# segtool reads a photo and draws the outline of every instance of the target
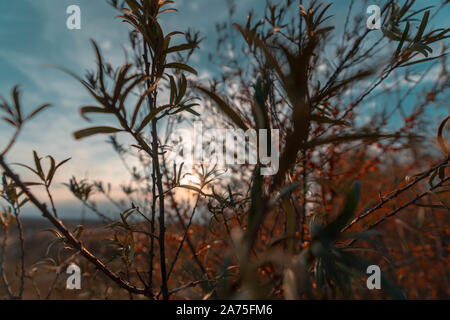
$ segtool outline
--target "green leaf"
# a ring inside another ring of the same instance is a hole
[[[78,140],[98,134],[110,134],[119,132],[123,131],[123,130],[111,127],[90,127],[92,128],[88,128],[81,130],[78,131],[73,134],[75,139]]]
[[[2,117],[1,119],[8,123],[10,125],[14,127],[17,127],[15,123],[10,119],[6,117]]]
[[[170,89],[171,87],[170,96],[170,103],[172,104],[174,103],[177,96],[177,89],[175,81],[173,76],[169,76],[170,82]]]
[[[12,90],[12,94],[13,104],[16,111],[19,122],[23,121],[22,120],[21,110],[20,99],[20,94],[19,85],[15,85]]]
[[[424,62],[432,61],[438,59],[439,59],[443,56],[445,55],[439,55],[441,56],[427,58],[418,60],[408,63],[401,65],[401,67],[405,67],[417,64]]]
[[[193,111],[192,107],[200,105],[199,104],[194,104],[196,103],[192,104],[186,105],[176,110],[175,112],[171,113],[171,115],[174,115],[180,113],[184,111],[186,111],[194,115],[195,116],[200,117],[200,114],[194,110]]]
[[[175,104],[179,104],[185,95],[186,94],[187,86],[187,82],[186,78],[184,74],[181,74],[181,78],[179,82],[179,90],[178,95],[175,101]]]
[[[444,181],[445,177],[445,169],[446,168],[442,167],[438,169],[439,177],[441,181]]]
[[[433,182],[434,180],[437,176],[439,172],[438,170],[435,170],[430,177],[428,181],[429,186],[432,187],[433,187]]]
[[[432,49],[429,47],[420,43],[416,43],[410,46],[410,48],[411,50],[419,52],[425,56],[426,57],[428,57],[429,53],[428,52],[429,50],[432,54]]]
[[[39,176],[39,173],[34,169],[26,165],[18,163],[12,163],[15,165],[23,167],[31,171],[38,176]]]
[[[419,13],[429,9],[435,8],[437,6],[427,6],[427,7],[419,9],[420,10],[415,11],[406,17],[401,20],[406,21],[408,20]],[[410,3],[413,4],[413,2]]]
[[[91,42],[95,50],[97,58],[98,78],[100,82],[100,88],[104,93],[105,89],[104,78],[103,65],[102,56],[100,50],[98,46],[94,40],[91,40]]]
[[[387,29],[383,27],[381,29],[384,35],[391,40],[397,41],[401,41],[401,36],[398,35]]]
[[[166,68],[178,69],[186,71],[198,76],[198,75],[197,71],[193,68],[185,64],[181,63],[168,63],[170,64],[166,64],[165,67]]]
[[[55,65],[51,66],[71,76],[81,83],[91,95],[94,99],[102,105],[108,105],[108,101],[105,98],[98,95],[95,92],[86,81],[85,81],[73,72],[67,69],[60,66]]]
[[[49,155],[51,162],[51,168],[47,176],[47,182],[48,186],[50,186],[54,176],[59,167],[60,167],[72,159],[70,158],[64,160],[57,165],[55,165],[55,163],[54,159],[50,156]]]
[[[132,66],[132,64],[127,64],[123,66],[122,66],[119,72],[115,82],[115,86],[112,98],[112,104],[116,104],[118,100],[123,88],[127,83],[133,79],[138,78],[138,79],[134,81],[134,86],[138,84],[141,80],[143,78],[136,74],[128,78],[126,77],[129,70]],[[126,91],[125,93],[124,91],[124,95],[121,100],[125,102],[126,96],[129,92],[130,91]],[[122,108],[123,104],[119,104],[118,108]],[[131,86],[130,90],[134,87],[132,86]]]
[[[173,106],[172,104],[170,104],[160,107],[157,108],[151,111],[144,119],[136,131],[136,133],[140,133],[159,113]]]
[[[179,45],[171,47],[172,48],[167,49],[167,53],[180,52],[178,51],[192,50],[198,47],[196,43],[187,43],[185,44]]]
[[[56,165],[56,163],[53,157],[52,156],[48,156],[48,157],[50,160],[50,168],[47,175],[46,179],[45,179],[47,183],[53,176],[55,171]]]
[[[74,235],[77,240],[80,240],[82,234],[84,230],[84,226],[82,225],[78,225],[80,226],[77,226],[73,233],[74,233]]]
[[[28,115],[25,120],[29,120],[36,116],[39,113],[47,108],[51,106],[51,104],[46,104],[39,106],[39,107]]]
[[[135,109],[133,113],[132,119],[130,127],[133,128],[135,125],[140,109],[144,101],[152,91],[154,91],[157,87],[158,82],[159,84],[160,78],[159,78],[157,79],[156,79],[153,85],[142,94],[140,98],[135,107]]]
[[[273,203],[277,203],[278,201],[287,197],[291,195],[292,192],[296,189],[302,185],[298,182],[294,182],[294,183],[288,185],[284,187],[280,190],[279,194],[276,198]]]
[[[26,199],[22,200],[18,206],[20,207],[18,208],[22,208],[25,204],[29,202],[29,199],[28,198],[24,198]]]
[[[24,182],[23,184],[26,186],[41,186],[45,185],[43,183],[33,182]],[[16,186],[15,183],[14,186]]]
[[[424,14],[423,18],[419,27],[418,33],[417,34],[414,40],[415,41],[420,41],[420,39],[421,39],[426,27],[428,23],[429,15],[430,11],[426,11]]]
[[[130,8],[134,13],[138,13],[139,9],[139,6],[135,0],[126,0],[126,2]]]
[[[80,108],[80,113],[82,117],[86,120],[90,121],[90,120],[86,115],[86,114],[93,113],[112,113],[110,112],[104,108],[96,106],[84,106]]]
[[[327,225],[326,230],[332,238],[336,236],[340,231],[350,220],[354,215],[359,201],[360,195],[360,186],[359,182],[355,182],[350,192],[347,194],[344,207],[342,211],[334,221]]]
[[[38,155],[36,151],[33,151],[34,160],[37,172],[38,172],[39,177],[43,180],[45,180],[44,173],[42,169],[40,161],[42,160],[38,157]]]
[[[438,143],[443,153],[447,155],[447,157],[450,153],[450,151],[445,142],[445,140],[443,136],[443,131],[445,127],[446,124],[450,118],[450,116],[443,120],[439,127],[437,137]]]
[[[395,55],[395,57],[398,57],[400,54],[403,47],[404,43],[406,40],[407,39],[410,27],[409,21],[406,25],[405,29],[403,33],[402,38],[397,48]]]

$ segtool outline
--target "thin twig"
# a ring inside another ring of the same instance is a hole
[[[153,152],[149,154],[153,159],[153,167],[155,171],[156,181],[156,186],[158,190],[159,200],[159,247],[160,259],[161,281],[161,290],[165,301],[169,298],[167,282],[165,247],[165,234],[166,230],[165,223],[164,194],[162,177],[158,152],[159,146],[157,128],[157,119],[152,119],[151,124],[152,146]],[[144,52],[143,56],[145,68],[145,74],[151,78],[146,81],[147,90],[151,88],[155,82],[156,64],[152,62],[152,69],[150,72],[150,63],[148,51],[148,44],[144,38],[143,44],[144,46]],[[147,97],[147,101],[151,111],[156,110],[156,99],[157,91],[155,88]],[[146,16],[146,23],[151,24],[150,17]]]
[[[171,290],[169,293],[171,295],[183,290],[194,287],[203,283],[212,283],[215,281],[207,279],[209,280],[203,280],[193,281],[187,284],[175,289]]]
[[[20,126],[16,131],[6,147],[2,152],[0,156],[3,157],[5,156],[15,143],[19,135],[20,131]]]
[[[193,208],[191,216],[185,230],[184,235],[177,250],[176,254],[167,275],[167,280],[169,280],[171,274],[179,257],[185,241],[188,236],[189,231],[192,224],[195,213],[199,203],[200,195],[198,195],[197,198],[196,202]]]
[[[438,188],[444,184],[446,182],[450,180],[450,177],[447,177],[434,186],[428,191],[426,191],[416,197],[410,201],[404,204],[390,213],[385,215],[377,221],[366,228],[366,230],[370,230],[376,227],[380,224],[385,221],[389,218],[395,215],[404,209],[415,203],[427,195],[432,191]],[[349,246],[351,246],[359,239],[353,239],[349,244]]]
[[[48,210],[45,204],[41,203],[4,161],[3,157],[0,156],[0,165],[4,170],[7,176],[9,176],[24,193],[27,197],[49,222],[53,224],[57,229],[65,238],[68,243],[84,257],[101,271],[114,282],[122,288],[137,294],[148,295],[147,290],[136,287],[126,282],[111,270],[96,256],[84,247],[80,240],[76,239],[74,235],[69,231],[62,221],[52,215]]]
[[[9,285],[9,283],[6,276],[4,265],[6,250],[8,235],[8,230],[5,230],[1,246],[0,259],[0,275],[3,285],[10,299],[11,298],[13,297],[13,293]]]
[[[430,169],[416,176],[416,177],[413,181],[402,188],[398,189],[389,196],[383,199],[374,207],[362,213],[348,224],[347,226],[342,229],[342,232],[346,231],[354,225],[374,212],[381,208],[387,203],[398,196],[405,191],[408,190],[419,182],[430,176],[436,170],[447,165],[450,160],[450,156],[448,158]]]
[[[54,213],[55,217],[59,218],[57,212],[56,208],[55,207],[54,201],[49,189],[49,187],[46,183],[45,188],[50,201],[53,213]]]
[[[20,208],[16,207],[15,206],[13,211],[16,218],[17,225],[19,234],[20,247],[21,255],[21,264],[20,279],[20,283],[19,292],[17,298],[21,300],[23,297],[24,288],[25,268],[25,251],[24,244],[25,242],[22,222],[20,216]]]

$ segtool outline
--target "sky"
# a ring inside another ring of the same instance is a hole
[[[79,107],[94,102],[75,79],[48,65],[58,65],[69,69],[80,75],[84,74],[86,69],[94,68],[94,54],[89,40],[93,39],[98,42],[106,59],[115,66],[125,62],[122,47],[127,41],[128,26],[115,18],[119,13],[106,4],[104,0],[0,0],[0,95],[9,98],[10,89],[16,84],[21,84],[23,103],[27,111],[44,103],[51,103],[53,107],[40,115],[27,125],[8,158],[10,162],[32,163],[32,150],[37,150],[41,156],[52,155],[59,161],[71,157],[71,161],[65,165],[55,180],[55,190],[59,203],[70,203],[74,198],[61,182],[67,182],[71,176],[84,177],[95,180],[104,180],[118,184],[128,182],[128,176],[122,164],[110,146],[104,143],[106,137],[96,137],[76,142],[72,137],[73,132],[88,125],[79,115]],[[217,37],[214,24],[227,20],[227,6],[225,0],[177,0],[175,6],[179,10],[179,14],[165,14],[162,19],[162,24],[166,29],[183,31],[192,26],[201,32],[207,39],[192,60],[192,65],[198,70],[201,78],[208,78],[214,69],[207,60],[208,53],[214,51]],[[260,0],[238,0],[235,19],[244,22],[250,8],[260,11],[264,1]],[[66,8],[71,5],[80,5],[82,21],[81,30],[69,30],[66,26],[67,15]],[[333,12],[336,16],[332,23],[338,28],[342,27],[343,21],[338,17],[345,13],[348,0],[335,1]],[[0,122],[0,148],[4,145],[12,133],[5,123]],[[438,22],[447,20],[450,14],[448,5],[444,12],[439,13]],[[429,1],[422,0],[417,5],[429,4]]]
[[[120,14],[103,0],[0,0],[0,95],[10,100],[10,89],[17,84],[21,85],[24,110],[30,110],[44,103],[52,103],[52,108],[41,114],[26,126],[8,157],[9,162],[32,163],[32,150],[37,150],[40,156],[52,155],[58,162],[71,156],[72,160],[68,162],[55,178],[53,189],[56,201],[69,207],[74,198],[62,183],[66,182],[73,176],[111,182],[117,186],[128,181],[129,176],[111,146],[105,143],[106,136],[92,138],[75,142],[72,133],[89,125],[79,116],[79,106],[93,104],[92,99],[78,82],[66,74],[49,66],[54,65],[62,66],[80,75],[84,75],[85,70],[95,68],[94,55],[90,39],[97,41],[107,61],[117,66],[125,62],[122,46],[127,44],[129,26],[116,17]],[[222,0],[178,0],[175,6],[183,16],[182,20],[178,15],[169,13],[163,16],[162,23],[167,29],[184,31],[193,25],[207,38],[206,46],[216,41],[214,36],[215,24],[227,17],[227,3]],[[81,10],[81,30],[69,30],[66,26],[66,21],[69,16],[65,11],[69,5],[78,5]],[[194,55],[192,63],[204,77],[210,67],[202,65],[207,59],[207,53]],[[258,6],[261,2],[257,0],[245,0],[238,3],[239,15],[244,18],[252,4]],[[6,144],[12,133],[11,129],[4,122],[0,122],[0,147]],[[28,176],[24,171],[16,169],[26,177]]]

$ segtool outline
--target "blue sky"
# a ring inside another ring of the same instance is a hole
[[[54,104],[53,110],[49,110],[27,126],[18,143],[12,151],[9,161],[30,163],[32,159],[31,150],[36,149],[42,155],[52,154],[59,160],[70,157],[74,158],[61,172],[56,181],[59,201],[69,201],[71,196],[60,183],[67,182],[72,175],[122,183],[129,179],[120,161],[108,145],[104,143],[105,137],[92,138],[82,141],[73,141],[72,132],[87,126],[78,113],[79,106],[92,103],[91,99],[77,82],[62,72],[44,66],[52,63],[63,66],[81,75],[88,69],[94,67],[93,52],[89,39],[93,38],[98,42],[108,61],[115,65],[123,64],[124,58],[121,46],[126,44],[128,27],[115,18],[119,13],[100,0],[0,0],[0,94],[8,98],[11,87],[18,83],[22,84],[24,108],[31,108],[46,102]],[[165,14],[161,23],[168,29],[183,31],[192,26],[201,31],[207,38],[199,53],[194,56],[192,63],[204,78],[212,72],[207,60],[208,53],[214,52],[216,39],[215,24],[224,21],[227,17],[226,0],[177,0],[175,7],[181,12],[177,14]],[[67,30],[66,25],[66,7],[74,4],[79,5],[82,13],[82,30]],[[244,21],[250,7],[260,11],[264,0],[239,0],[235,19]],[[332,23],[339,29],[344,23],[339,17],[345,14],[348,0],[335,1],[333,12],[336,16]],[[11,134],[11,130],[1,121],[0,126],[0,147]],[[450,15],[449,5],[437,17],[437,22],[447,22]],[[418,6],[440,3],[437,1],[424,1],[418,1]]]
[[[116,66],[124,63],[124,55],[121,46],[127,44],[128,34],[128,26],[115,17],[120,14],[101,0],[27,0],[7,1],[1,0],[0,5],[0,94],[8,99],[11,88],[16,84],[21,83],[23,105],[26,110],[47,102],[53,105],[52,110],[47,110],[26,126],[20,137],[19,141],[11,151],[8,160],[12,162],[30,163],[32,159],[31,150],[37,150],[41,156],[53,155],[58,161],[72,156],[73,160],[67,163],[55,180],[54,187],[59,202],[69,202],[73,197],[62,184],[74,176],[123,183],[129,180],[121,162],[109,145],[104,143],[106,137],[96,137],[82,141],[75,141],[72,136],[72,132],[87,126],[86,122],[78,114],[79,106],[94,102],[75,79],[59,71],[46,66],[50,64],[63,66],[80,75],[84,74],[85,70],[94,68],[94,54],[89,40],[92,38],[98,42],[106,59]],[[175,6],[183,15],[182,20],[178,14],[169,13],[164,15],[162,24],[171,30],[183,31],[192,25],[209,39],[205,45],[215,43],[215,23],[223,20],[227,15],[226,1],[221,0],[178,0]],[[66,28],[67,7],[74,4],[80,6],[82,19],[82,30],[70,30]],[[240,0],[239,13],[244,19],[252,3],[261,4],[258,0]],[[12,132],[8,126],[0,122],[0,146],[9,138]],[[205,51],[204,54],[195,56],[193,62],[199,70],[208,69],[203,64],[207,56]]]

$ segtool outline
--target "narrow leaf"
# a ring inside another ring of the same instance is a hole
[[[74,133],[74,137],[77,141],[78,140],[94,135],[99,134],[108,134],[115,133],[123,131],[123,130],[111,127],[91,127],[93,128],[88,128],[81,130],[78,131]]]

